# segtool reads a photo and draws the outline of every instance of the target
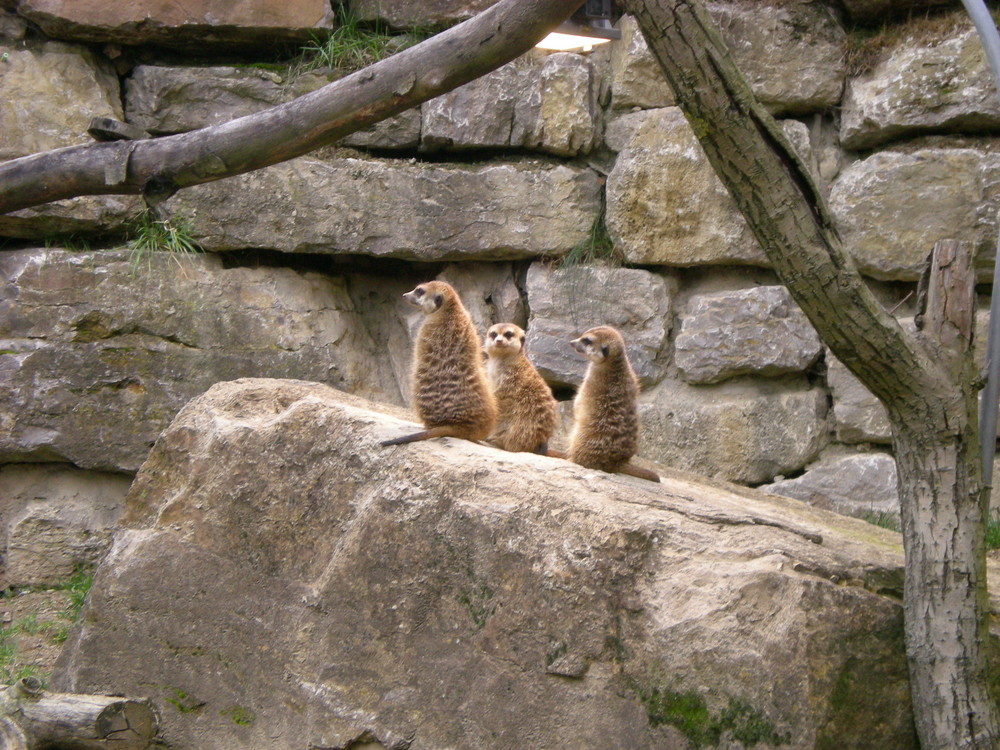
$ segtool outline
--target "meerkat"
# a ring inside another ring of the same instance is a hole
[[[438,437],[457,437],[474,441],[483,440],[492,433],[497,417],[497,406],[482,365],[479,339],[469,315],[453,288],[443,281],[432,281],[420,285],[402,296],[407,302],[422,309],[426,317],[417,335],[412,372],[412,396],[414,408],[426,429],[421,432],[382,442],[382,446],[395,445]]]
[[[626,473],[653,481],[659,481],[659,475],[628,463],[638,448],[638,424],[637,403],[639,391],[639,382],[628,359],[623,338],[617,330],[608,326],[600,326],[589,330],[570,343],[572,347],[589,360],[587,371],[573,403],[574,421],[567,458],[579,465],[612,473]]]
[[[514,452],[533,452],[545,454],[551,437],[557,427],[556,402],[550,389],[527,357],[525,351],[525,332],[518,326],[509,323],[493,325],[488,331],[483,345],[487,356],[486,370],[498,407],[498,423],[489,441],[501,449]]]

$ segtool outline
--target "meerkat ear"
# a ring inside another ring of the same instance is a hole
[[[438,309],[442,306],[444,297],[442,293],[437,293],[434,298],[435,304],[435,308]]]
[[[607,357],[609,353],[609,346],[607,345],[602,345],[601,350],[603,357]]]
[[[524,346],[526,341],[526,337],[525,335],[521,335],[520,338],[520,342],[522,346],[523,348]]]

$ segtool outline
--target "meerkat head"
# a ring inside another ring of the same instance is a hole
[[[488,330],[484,344],[487,357],[502,357],[515,355],[524,349],[525,337],[525,332],[519,327],[513,324],[508,323],[494,325]]]
[[[404,299],[411,304],[422,309],[424,313],[429,315],[436,312],[456,298],[457,296],[453,288],[445,282],[439,281],[431,281],[419,285],[411,291],[403,295]]]
[[[615,329],[608,326],[600,326],[588,330],[580,337],[570,342],[573,348],[592,362],[599,364],[624,352],[624,342],[620,334]]]

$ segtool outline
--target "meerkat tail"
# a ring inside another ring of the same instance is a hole
[[[421,441],[438,437],[458,437],[460,430],[452,426],[440,426],[381,442],[380,445],[384,447],[397,445]]]
[[[661,482],[660,476],[653,471],[642,468],[630,463],[627,463],[619,469],[617,473],[625,474],[649,481],[658,483]]]
[[[555,449],[546,447],[545,451],[541,454],[547,457],[557,458],[561,459],[568,460],[568,456],[565,452]]]

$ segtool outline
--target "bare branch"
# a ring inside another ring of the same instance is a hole
[[[181,188],[240,174],[300,156],[473,80],[521,55],[575,10],[579,0],[502,0],[486,11],[415,46],[288,103],[219,125],[160,139],[89,144],[64,148],[0,163],[0,213],[81,195],[146,193],[152,201],[165,199]]]

